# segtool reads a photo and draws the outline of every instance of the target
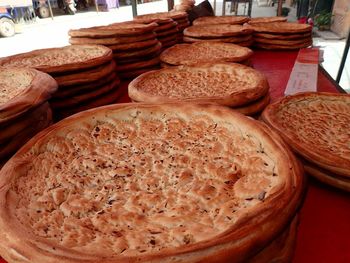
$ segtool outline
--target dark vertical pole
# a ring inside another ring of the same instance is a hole
[[[337,82],[338,83],[339,83],[341,78],[342,74],[344,68],[348,53],[350,44],[350,30],[349,32],[345,46],[343,54],[339,68],[336,80]]]
[[[131,0],[132,8],[133,17],[137,16],[137,0]]]
[[[277,16],[281,16],[282,14],[282,8],[283,0],[278,0],[277,15]]]
[[[47,0],[49,8],[50,15],[53,21],[53,14],[51,5],[50,0]]]
[[[168,11],[172,10],[174,6],[174,0],[167,0],[168,7]]]

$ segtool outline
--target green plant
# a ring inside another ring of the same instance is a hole
[[[290,12],[290,8],[286,7],[282,7],[282,10],[281,15],[285,17],[288,16],[289,12]]]
[[[319,14],[315,15],[314,20],[315,26],[319,27],[318,28],[326,26],[330,26],[331,25],[332,15],[333,17],[332,13],[325,11],[321,11]]]

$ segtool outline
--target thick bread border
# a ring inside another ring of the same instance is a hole
[[[318,149],[316,145],[309,145],[299,142],[294,134],[282,128],[278,123],[279,122],[276,116],[276,114],[280,108],[287,104],[295,99],[306,98],[320,98],[320,96],[346,98],[350,101],[350,95],[346,94],[342,94],[322,92],[303,92],[295,95],[289,96],[282,98],[275,102],[271,104],[263,111],[262,116],[262,120],[264,121],[280,134],[283,138],[290,146],[293,150],[299,154],[307,160],[325,169],[336,173],[343,176],[350,176],[350,160],[345,159],[331,154],[326,153]]]
[[[153,105],[133,103],[129,104],[117,104],[98,108],[79,113],[53,125],[37,135],[16,153],[5,165],[0,172],[0,253],[6,261],[46,263],[51,262],[71,263],[82,262],[88,263],[97,262],[111,263],[120,261],[125,262],[175,262],[225,262],[244,261],[256,254],[278,236],[282,230],[286,228],[299,206],[304,187],[304,180],[302,167],[288,147],[277,134],[262,123],[255,121],[224,107],[205,104],[200,105],[184,104]],[[134,108],[142,109],[147,108],[153,111],[170,112],[180,111],[184,114],[198,113],[209,114],[214,118],[226,121],[239,123],[240,128],[254,135],[256,139],[264,141],[264,152],[273,153],[279,166],[279,176],[283,177],[284,183],[279,185],[261,204],[240,217],[231,228],[212,239],[171,249],[166,249],[159,253],[142,257],[125,257],[119,256],[108,258],[102,258],[97,255],[89,255],[62,247],[47,240],[34,236],[27,232],[12,214],[12,195],[9,189],[27,163],[32,161],[32,154],[36,153],[47,137],[71,126],[79,127],[79,121],[85,121],[93,125],[101,118],[108,116],[116,116],[120,112]]]
[[[215,64],[209,63],[199,64],[191,66],[182,66],[160,69],[160,70],[148,72],[141,75],[129,83],[128,88],[129,97],[134,101],[150,103],[161,103],[181,101],[183,102],[202,103],[215,103],[231,107],[245,105],[250,102],[252,102],[264,96],[269,91],[269,85],[265,76],[261,73],[249,67],[240,64],[232,63],[219,63]],[[191,70],[191,68],[197,69],[198,68],[205,70],[206,69],[213,69],[220,65],[239,68],[256,73],[260,80],[254,91],[248,88],[246,90],[238,91],[226,96],[219,94],[214,97],[181,98],[172,98],[156,95],[152,95],[136,87],[141,86],[146,85],[141,83],[150,76],[159,74],[163,74],[167,72],[171,72],[175,73],[179,70],[184,69]]]

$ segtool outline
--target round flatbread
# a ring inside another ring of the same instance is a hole
[[[30,68],[12,67],[0,67],[0,126],[10,122],[17,117],[23,114],[27,111],[47,101],[57,89],[57,82],[49,75]]]
[[[322,93],[305,92],[283,98],[267,107],[262,115],[263,120],[279,132],[289,145],[299,154],[312,163],[316,165],[340,175],[350,177],[350,99],[350,95],[346,94]]]
[[[2,58],[0,58],[0,66],[25,67],[30,67],[50,74],[61,73],[65,73],[67,72],[90,68],[104,64],[112,59],[112,50],[104,46],[96,45],[72,45],[59,48],[42,49],[20,54]]]
[[[172,20],[179,19],[183,19],[188,17],[188,15],[186,12],[180,11],[172,11],[170,12],[162,12],[147,14],[143,15],[139,15],[134,18],[134,21],[150,20],[167,19],[174,19]]]
[[[234,36],[251,34],[253,31],[247,27],[243,27],[242,25],[233,25],[223,24],[221,25],[211,25],[195,26],[191,26],[187,28],[183,32],[185,36],[200,38],[213,38],[229,36]]]
[[[254,41],[254,46],[260,48],[270,50],[279,50],[277,49],[286,50],[292,50],[296,49],[305,48],[311,46],[313,43],[311,39],[310,41],[299,44],[294,44],[289,46],[287,45],[268,44],[261,43],[255,42]]]
[[[247,41],[251,40],[254,37],[251,35],[246,35],[244,36],[228,37],[216,38],[210,39],[196,38],[184,36],[183,38],[184,42],[190,43],[201,42],[218,42],[231,43],[235,43]]]
[[[132,45],[141,42],[154,39],[156,38],[156,34],[154,32],[150,32],[145,34],[127,37],[104,38],[92,38],[76,37],[72,37],[69,39],[69,43],[74,45],[76,44],[80,45],[83,44],[99,44],[108,46],[110,49],[109,45],[126,45],[130,44]]]
[[[287,21],[287,17],[280,17],[277,16],[273,17],[258,17],[250,18],[249,22],[248,22],[249,24],[264,23],[281,22],[285,22]]]
[[[227,108],[213,105],[169,104],[161,105],[135,104],[112,105],[80,113],[58,123],[36,136],[10,159],[0,172],[0,233],[7,238],[0,238],[0,252],[5,260],[24,258],[30,253],[30,260],[37,263],[61,261],[68,263],[83,259],[85,263],[100,262],[161,262],[172,261],[207,262],[219,259],[225,262],[236,260],[246,261],[267,246],[281,234],[295,215],[303,193],[303,176],[299,163],[278,135],[260,122],[250,119]]]
[[[126,36],[131,37],[135,35],[142,35],[146,33],[151,33],[158,26],[156,23],[152,23],[146,24],[132,22],[134,23],[117,23],[105,26],[101,26],[86,28],[76,29],[72,29],[68,31],[69,36],[74,37],[102,38],[107,37],[111,37]]]
[[[170,22],[162,25],[160,25],[153,31],[157,33],[165,30],[176,28],[176,27],[178,24],[177,22],[173,21]]]
[[[289,40],[275,39],[269,39],[257,37],[254,36],[254,42],[258,43],[276,45],[288,46],[301,45],[306,43],[310,43],[311,39],[311,37],[305,37],[307,38]]]
[[[177,39],[170,41],[168,41],[162,44],[162,50],[164,50],[177,44],[178,42],[179,44],[179,40],[177,37]]]
[[[166,31],[157,32],[157,38],[160,39],[164,38],[164,37],[176,35],[179,31],[178,28],[174,27],[173,29],[165,30]]]
[[[215,103],[231,107],[243,105],[256,100],[264,96],[269,91],[269,86],[266,77],[258,71],[246,66],[234,63],[218,63],[214,64],[199,64],[191,66],[182,66],[163,69],[146,73],[140,76],[131,82],[128,87],[129,96],[132,100],[140,102],[156,103],[173,102],[191,102],[202,103],[204,102]]]
[[[292,23],[286,22],[272,22],[270,23],[265,23],[255,24],[247,26],[246,27],[254,30],[254,32],[265,33],[270,33],[287,34],[298,33],[296,34],[311,32],[313,27],[307,24]]]
[[[117,64],[118,64],[119,59],[138,58],[148,55],[151,55],[156,53],[160,50],[162,45],[158,42],[156,45],[146,48],[142,50],[128,51],[118,52],[114,52],[113,55],[116,60]]]
[[[254,37],[256,37],[268,39],[278,39],[285,40],[300,39],[309,37],[310,38],[312,37],[311,32],[307,32],[309,33],[293,34],[278,34],[260,33],[254,33]]]
[[[164,51],[160,56],[161,61],[171,65],[188,65],[200,63],[211,62],[238,62],[246,60],[252,56],[253,52],[248,48],[243,47],[233,44],[217,42],[198,42],[200,43],[186,44],[179,44],[172,47]]]
[[[154,46],[154,45],[158,44],[159,40],[158,42],[157,38],[152,38],[152,39],[144,41],[136,42],[135,43],[121,44],[107,46],[115,52],[122,51],[138,50]]]
[[[230,25],[238,24],[243,25],[244,23],[249,21],[249,17],[243,16],[203,16],[205,17],[200,17],[196,19],[193,21],[193,25],[209,25],[228,24],[232,24]]]

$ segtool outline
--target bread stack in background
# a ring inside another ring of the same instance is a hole
[[[286,50],[304,48],[312,45],[312,27],[307,24],[303,24],[284,22],[269,22],[264,23],[254,23],[250,25],[246,25],[246,27],[254,30],[254,46],[265,49],[277,49]]]
[[[276,16],[274,17],[258,17],[250,18],[248,22],[248,23],[252,25],[254,24],[265,23],[282,22],[287,22],[287,17]]]
[[[193,25],[214,25],[225,24],[238,25],[242,25],[250,20],[250,18],[245,16],[203,16],[205,17],[200,17],[196,19],[193,21]]]
[[[174,11],[190,11],[195,5],[195,0],[180,0],[179,3],[180,4],[174,5]]]
[[[57,84],[55,80],[47,74],[30,68],[12,67],[0,67],[0,166],[4,162],[33,136],[37,133],[51,124],[52,120],[52,115],[50,107],[47,101],[57,89]]]
[[[253,45],[253,39],[252,34],[253,30],[247,27],[241,25],[221,24],[213,24],[209,25],[205,24],[203,25],[196,25],[189,27],[184,30],[184,42],[190,43],[207,41],[214,42],[223,42],[232,43],[243,46],[247,47]],[[230,18],[225,18],[226,21]]]
[[[166,50],[161,54],[160,58],[162,67],[167,67],[183,65],[191,65],[200,63],[225,62],[234,62],[244,64],[250,64],[250,59],[253,55],[253,51],[248,48],[233,44],[218,42],[197,42],[199,43],[187,44],[178,44]]]
[[[262,114],[262,120],[278,132],[300,158],[304,165],[305,171],[322,182],[350,192],[350,94],[344,94],[317,92],[304,92],[282,98],[267,107]]]
[[[50,100],[50,104],[53,110],[55,120],[57,120],[77,112],[81,111],[82,107],[85,109],[112,103],[120,97],[119,84],[119,79],[116,74],[116,67],[113,58],[112,52],[109,48],[98,45],[73,45],[60,48],[56,48],[37,50],[0,59],[0,65],[19,67],[28,66],[47,73],[51,75],[56,81],[58,85],[58,89]]]
[[[188,18],[188,14],[186,12],[176,11],[171,11],[169,12],[162,12],[143,15],[140,15],[134,18],[134,21],[141,23],[149,23],[154,22],[160,25],[155,30],[158,39],[162,44],[163,49],[171,46],[177,43],[182,43],[183,33],[184,29],[190,25]],[[177,22],[174,29],[174,23],[172,22]]]
[[[128,90],[129,96],[133,101],[151,103],[183,102],[202,103],[215,103],[230,107],[246,115],[254,115],[260,112],[266,107],[269,102],[269,85],[265,76],[256,70],[244,65],[233,63],[217,62],[219,63],[200,63],[189,66],[181,66],[162,69],[142,74],[131,82]]]
[[[132,78],[146,71],[159,68],[159,56],[161,48],[161,44],[156,37],[154,31],[159,25],[155,23],[150,23],[144,24],[131,21],[126,22],[117,23],[106,26],[102,26],[96,27],[71,30],[69,32],[71,44],[99,44],[104,45],[112,50],[114,59],[117,65],[117,70],[119,78]],[[173,21],[169,19],[171,23],[175,23]],[[176,25],[173,26],[176,30]]]

